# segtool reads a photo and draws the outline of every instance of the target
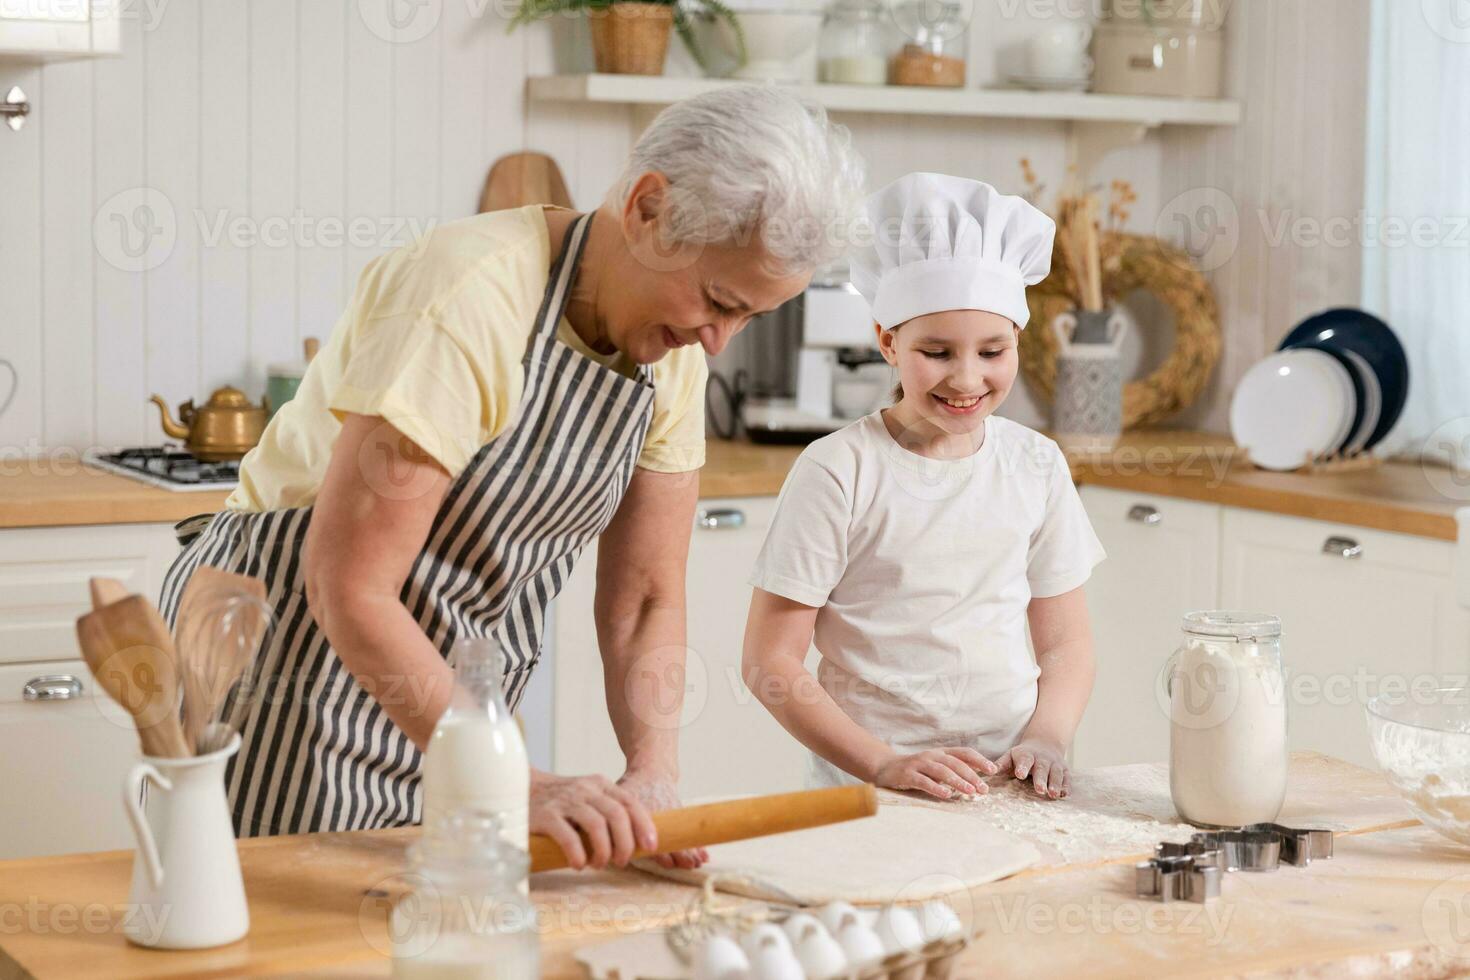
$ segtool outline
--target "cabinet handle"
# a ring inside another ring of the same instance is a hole
[[[1162,514],[1154,506],[1143,504],[1137,504],[1130,508],[1127,516],[1129,520],[1149,526],[1156,526],[1162,522]]]
[[[1360,559],[1363,554],[1363,549],[1355,539],[1339,536],[1328,537],[1323,546],[1322,553],[1336,556],[1345,559]]]
[[[84,689],[81,681],[73,675],[46,675],[33,678],[23,686],[23,700],[28,701],[48,701],[69,700],[81,697]]]
[[[742,510],[733,508],[723,508],[719,509],[701,509],[697,515],[697,523],[700,528],[707,530],[731,530],[743,527],[745,523],[745,515]]]

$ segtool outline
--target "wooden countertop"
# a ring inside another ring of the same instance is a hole
[[[1184,431],[1128,432],[1115,450],[1103,456],[1073,458],[1073,474],[1077,482],[1148,494],[1183,498],[1451,541],[1457,540],[1456,510],[1470,506],[1470,486],[1459,486],[1448,470],[1392,461],[1363,471],[1325,474],[1279,473],[1257,470],[1245,462],[1226,436]],[[227,492],[176,493],[87,468],[78,462],[6,462],[0,469],[0,528],[129,523],[173,522],[222,508]],[[776,495],[802,447],[767,446],[710,439],[705,467],[700,472],[700,496],[706,498]]]
[[[1447,967],[1470,965],[1470,924],[1462,918],[1470,900],[1470,849],[1453,845],[1414,822],[1379,774],[1324,756],[1305,753],[1293,756],[1291,788],[1281,820],[1295,826],[1340,825],[1333,859],[1267,874],[1231,874],[1219,900],[1206,905],[1164,905],[1134,897],[1132,864],[1147,854],[1121,855],[1101,861],[1041,866],[950,899],[977,935],[957,975],[1133,977],[1166,973],[1337,975],[1413,970],[1419,975],[1448,975]],[[211,975],[389,976],[385,918],[394,900],[404,893],[404,848],[417,831],[408,829],[256,839],[238,842],[251,912],[252,932],[240,942],[208,951],[152,951],[128,945],[118,931],[127,896],[132,854],[127,851],[0,862],[0,980],[90,975],[127,978]],[[685,915],[696,889],[632,872],[556,873],[532,876],[532,897],[542,916],[543,977],[578,977],[574,950],[630,932],[667,925]],[[1075,784],[1124,770],[1152,769],[1149,798],[1137,800],[1140,820],[1168,805],[1165,766],[1079,772]],[[1079,803],[1057,803],[1059,816]]]
[[[0,529],[11,528],[177,522],[198,514],[222,510],[229,491],[173,492],[86,466],[76,459],[57,460],[46,459],[0,462]]]

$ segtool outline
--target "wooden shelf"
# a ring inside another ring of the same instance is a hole
[[[1002,89],[948,89],[883,86],[810,84],[792,86],[794,90],[832,111],[984,118],[1000,118],[1131,125],[1149,128],[1164,125],[1233,126],[1241,120],[1241,105],[1235,101],[1156,98],[1078,93],[1052,93]],[[638,105],[664,105],[736,83],[718,79],[596,74],[532,77],[528,81],[528,94],[533,100],[611,103]]]

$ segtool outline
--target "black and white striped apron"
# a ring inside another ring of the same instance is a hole
[[[642,365],[631,379],[557,342],[556,335],[592,217],[576,219],[556,259],[524,360],[525,388],[515,422],[480,450],[451,486],[400,596],[430,640],[447,656],[457,638],[493,636],[507,653],[506,698],[513,711],[539,658],[546,604],[561,590],[581,549],[608,525],[632,477],[652,413],[653,388],[650,368]],[[183,550],[165,578],[161,606],[171,624],[185,583],[203,563],[263,579],[277,618],[276,630],[225,705],[225,718],[242,732],[242,748],[227,770],[226,781],[237,836],[391,827],[418,821],[420,752],[341,663],[312,617],[306,602],[302,553],[312,508],[255,513],[221,512]],[[403,690],[376,692],[383,699],[416,696],[405,684]]]

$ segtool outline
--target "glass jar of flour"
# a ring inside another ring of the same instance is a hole
[[[1161,678],[1171,723],[1170,772],[1171,798],[1181,817],[1193,824],[1212,827],[1234,827],[1275,820],[1283,805],[1287,782],[1287,710],[1280,621],[1276,616],[1224,611],[1190,613],[1183,621],[1183,642],[1168,662]]]

